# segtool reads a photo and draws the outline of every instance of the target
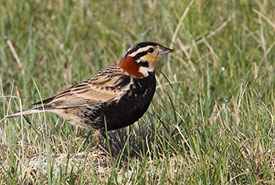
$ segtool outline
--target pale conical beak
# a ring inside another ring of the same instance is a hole
[[[159,53],[161,55],[166,55],[174,50],[172,50],[172,49],[162,46],[161,47]]]

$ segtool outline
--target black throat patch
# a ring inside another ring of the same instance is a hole
[[[141,60],[138,62],[139,67],[140,66],[145,67],[149,67],[149,63],[147,61]]]

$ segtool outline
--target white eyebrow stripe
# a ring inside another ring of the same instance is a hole
[[[136,51],[130,54],[129,56],[135,57],[134,56],[138,53],[140,53],[146,51],[150,48],[152,48],[152,46],[150,45],[145,47],[140,48]]]

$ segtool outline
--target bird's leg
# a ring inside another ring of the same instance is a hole
[[[84,137],[85,139],[84,143],[86,144],[89,140],[90,135],[91,137],[92,131],[89,131],[88,134],[87,133]]]
[[[97,147],[98,147],[104,152],[109,155],[109,153],[107,149],[103,146],[102,145],[100,141],[100,139],[101,131],[97,130],[96,130],[94,134],[94,142]]]
[[[107,144],[109,144],[112,156],[115,157],[119,154],[119,150],[113,145],[112,140],[113,139],[109,138],[108,137],[105,132],[106,131],[101,131],[101,133],[106,140],[107,142]]]
[[[98,130],[96,130],[94,134],[94,141],[95,145],[98,145],[96,146],[100,145],[100,137],[99,139],[100,135],[100,131]]]

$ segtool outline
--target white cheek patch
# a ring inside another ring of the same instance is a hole
[[[139,68],[139,72],[143,74],[145,78],[146,77],[149,75],[149,72],[153,72],[154,70],[154,68],[150,68],[141,66]]]

